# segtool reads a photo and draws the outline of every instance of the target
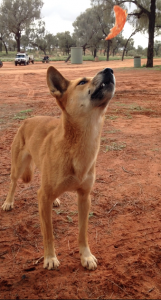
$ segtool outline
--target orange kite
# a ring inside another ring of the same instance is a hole
[[[109,40],[113,38],[119,34],[122,30],[125,24],[128,13],[120,7],[116,5],[114,6],[115,18],[115,24],[113,28],[111,30],[110,28],[110,33],[108,35],[105,39],[105,40]]]

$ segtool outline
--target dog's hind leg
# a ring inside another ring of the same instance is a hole
[[[79,249],[81,261],[82,266],[85,267],[90,270],[95,270],[97,267],[97,260],[93,254],[92,256],[92,254],[89,247],[88,242],[87,232],[88,228],[88,220],[89,216],[90,204],[91,202],[89,193],[85,192],[82,190],[78,190],[78,207],[79,227]]]
[[[53,202],[50,195],[47,195],[44,191],[44,189],[40,188],[38,192],[39,211],[40,217],[41,229],[43,237],[44,251],[44,268],[51,269],[56,269],[58,268],[60,263],[59,262],[56,256],[55,251],[54,244],[54,240],[52,224],[52,204]]]
[[[11,181],[9,191],[6,199],[2,207],[3,210],[10,210],[13,208],[14,202],[14,195],[17,184],[17,180],[21,177],[25,183],[29,182],[31,179],[33,171],[33,164],[31,156],[30,156],[22,146],[21,139],[20,139],[18,134],[17,134],[12,145],[11,154],[12,154],[11,173]]]

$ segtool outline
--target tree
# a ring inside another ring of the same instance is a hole
[[[111,52],[113,56],[117,54],[116,53],[120,50],[119,49],[123,47],[125,41],[123,37],[120,35],[118,36],[117,36],[113,39],[111,41]]]
[[[111,9],[114,4],[114,2],[113,0],[109,0],[106,6],[102,4],[100,4],[100,0],[92,0],[94,13],[95,17],[95,19],[99,27],[98,33],[102,34],[102,39],[104,40],[104,43],[106,50],[107,55],[106,60],[109,61],[109,59],[110,47],[112,43],[111,40],[109,40],[105,41],[106,36],[107,36],[110,31],[110,28],[112,28],[114,24],[114,15],[112,9]]]
[[[65,32],[57,33],[56,37],[58,40],[58,45],[61,50],[62,48],[62,51],[69,55],[70,49],[72,46],[76,46],[76,40],[75,42],[74,38],[72,38],[69,31],[67,31]]]
[[[46,43],[47,43],[47,47],[49,54],[54,48],[58,47],[58,41],[57,37],[50,33],[47,33],[45,37]]]
[[[134,28],[134,29],[138,29],[138,25],[140,27],[142,32],[148,31],[149,38],[148,42],[147,61],[146,67],[153,67],[153,59],[154,39],[154,33],[158,31],[161,27],[161,1],[159,0],[116,0],[115,3],[116,4],[121,6],[125,4],[126,3],[131,3],[136,5],[136,9],[131,13],[127,16],[129,21],[131,20],[131,24],[133,24]],[[107,6],[108,6],[109,0],[99,0],[99,2]],[[95,0],[91,0],[92,3]]]
[[[77,39],[77,43],[78,43],[80,44],[78,45],[83,47],[84,53],[86,48],[90,48],[93,50],[94,56],[95,58],[98,48],[99,48],[102,41],[103,41],[104,45],[104,47],[106,47],[107,56],[107,60],[109,60],[109,53],[111,42],[112,41],[105,41],[105,38],[109,32],[114,23],[114,16],[111,9],[111,2],[113,5],[114,1],[112,0],[111,0],[107,3],[109,3],[108,7],[104,6],[105,5],[100,5],[99,0],[94,0],[90,2],[93,4],[92,8],[87,9],[84,13],[81,13],[73,24],[74,30],[74,35],[75,35]]]
[[[15,39],[17,43],[17,51],[20,51],[20,43],[22,32],[28,28],[31,23],[36,20],[40,18],[40,14],[43,3],[41,0],[3,0],[3,1],[0,7],[0,13],[2,17],[3,23],[4,25],[5,23],[5,27],[9,32],[14,34]]]
[[[158,0],[136,0],[122,1],[118,0],[116,4],[121,4],[127,2],[135,4],[137,8],[133,13],[132,13],[128,15],[132,17],[132,21],[135,26],[139,23],[140,27],[142,26],[142,30],[143,32],[148,31],[148,37],[149,35],[148,42],[147,58],[147,62],[146,66],[149,67],[153,67],[154,46],[154,37],[155,31],[158,31],[160,27],[159,27],[158,23],[161,17],[161,2]],[[134,21],[134,17],[136,21],[135,23]]]
[[[6,42],[8,37],[9,37],[9,33],[6,29],[5,27],[5,23],[4,23],[2,18],[2,14],[0,12],[0,38],[1,50],[2,52],[2,44],[3,44],[5,48],[6,54],[8,54],[8,51]]]
[[[156,40],[154,43],[154,48],[156,56],[159,56],[159,54],[161,51],[161,41]]]
[[[46,39],[46,35],[45,22],[41,20],[36,23],[34,23],[28,28],[27,29],[25,35],[28,39],[28,43],[33,47],[35,47],[39,49],[44,52],[45,56],[48,47]]]
[[[52,34],[47,32],[45,28],[45,22],[41,20],[39,20],[39,21],[32,24],[26,29],[25,33],[22,37],[21,40],[24,47],[29,45],[38,49],[44,52],[45,56],[46,54],[47,49],[50,54],[51,50],[58,46],[58,39]]]
[[[128,45],[130,40],[132,37],[133,36],[138,32],[140,31],[139,27],[138,29],[136,29],[132,32],[130,36],[126,41],[125,45],[124,46],[122,57],[122,61],[123,61],[125,53],[126,53],[126,56],[128,51],[128,50],[132,50],[133,49],[128,49]],[[135,42],[132,42],[132,47],[134,43]]]
[[[73,25],[74,29],[74,33],[73,35],[76,40],[77,47],[78,46],[84,47],[83,48],[84,54],[85,56],[85,50],[88,48],[92,47],[91,44],[92,44],[91,41],[92,38],[95,34],[94,22],[96,23],[94,19],[93,13],[93,9],[91,8],[87,8],[86,11],[80,14],[72,25]]]

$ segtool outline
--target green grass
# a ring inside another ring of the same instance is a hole
[[[17,51],[9,51],[7,55],[5,51],[1,51],[3,52],[0,52],[0,59],[3,61],[7,61],[11,62],[12,61],[14,62],[15,57],[17,53]],[[56,53],[48,54],[50,58],[50,61],[64,61],[67,59],[68,55],[64,55],[54,52]],[[34,60],[37,61],[41,61],[44,55],[44,53],[40,51],[36,51],[29,52],[31,51],[25,51],[30,55],[34,55]],[[93,56],[94,55],[83,55],[83,61],[93,61],[95,60]],[[120,60],[122,59],[122,55],[119,55],[115,56],[110,56],[109,59],[111,61],[116,60]],[[100,54],[98,51],[97,56],[99,59],[99,61],[106,61],[106,55]],[[133,59],[133,56],[125,56],[124,59]]]
[[[109,130],[105,132],[108,134],[113,134],[121,132],[121,130],[116,130],[118,129],[114,130]]]
[[[25,119],[29,117],[28,113],[29,114],[31,111],[32,113],[32,109],[26,109],[28,110],[24,110],[17,113],[13,118],[14,119],[24,120]]]
[[[150,69],[155,70],[153,69],[160,71],[161,71],[161,65],[154,65],[153,68],[146,68],[146,63],[145,65],[144,63],[141,67],[141,68],[145,68],[148,70],[152,70]]]
[[[121,142],[115,143],[117,142],[113,142],[105,146],[105,152],[112,151],[119,151],[123,150],[126,146],[126,143],[122,142],[121,144]]]
[[[105,118],[107,119],[114,120],[118,118],[120,116],[112,115],[106,115]]]
[[[127,109],[127,114],[128,114],[133,111],[136,112],[134,111],[143,112],[153,112],[155,111],[149,108],[143,107],[135,103],[128,104],[116,102],[115,104],[118,106],[120,106],[126,109]]]

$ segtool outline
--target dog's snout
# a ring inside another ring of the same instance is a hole
[[[113,74],[113,70],[110,68],[105,68],[103,71],[104,74]]]
[[[106,83],[113,83],[114,85],[114,79],[113,70],[110,68],[106,68],[102,70],[103,77],[103,81]]]

